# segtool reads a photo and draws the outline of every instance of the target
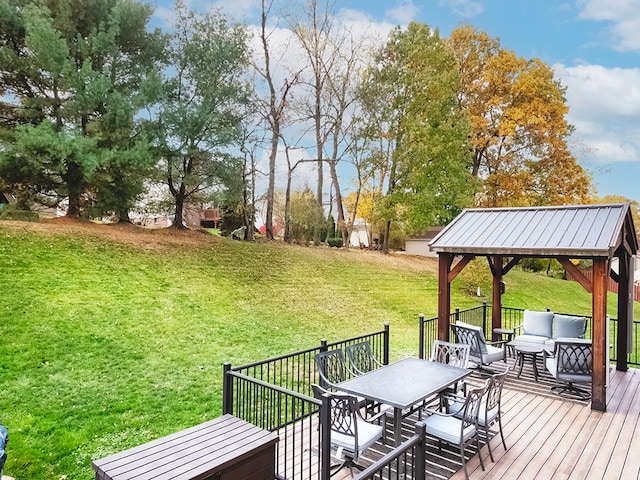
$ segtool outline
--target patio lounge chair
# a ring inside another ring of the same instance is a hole
[[[591,397],[591,393],[584,389],[577,387],[575,383],[589,383],[592,381],[593,367],[593,353],[591,340],[583,339],[575,339],[567,340],[559,339],[555,341],[554,356],[545,358],[545,363],[546,367],[556,380],[556,385],[550,388],[553,390],[559,390],[559,393],[570,392],[582,398],[587,399]]]
[[[347,466],[353,475],[353,469],[364,470],[364,467],[356,463],[360,455],[380,439],[385,443],[384,435],[386,428],[386,411],[365,420],[360,413],[357,398],[351,395],[343,393],[328,392],[318,385],[314,383],[313,388],[315,398],[321,397],[323,404],[322,408],[326,407],[330,408],[329,419],[330,440],[332,448],[336,449],[335,457],[343,459],[341,463],[331,467],[331,477]]]
[[[454,414],[446,413],[433,409],[425,409],[428,415],[425,421],[427,434],[437,438],[439,442],[444,441],[459,446],[461,458],[466,479],[468,479],[468,474],[466,466],[465,447],[474,438],[482,469],[485,470],[480,450],[478,417],[483,397],[491,381],[489,377],[482,388],[470,389],[466,397],[448,396],[446,400],[453,403],[462,402],[462,408]]]
[[[481,368],[494,362],[501,360],[506,363],[506,341],[500,341],[487,344],[482,328],[461,322],[451,325],[457,343],[469,345],[470,348],[469,359]]]

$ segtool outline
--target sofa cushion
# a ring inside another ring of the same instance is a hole
[[[552,325],[554,316],[553,312],[524,310],[523,327],[523,334],[529,335],[540,336],[550,338],[552,337]]]
[[[586,318],[584,317],[556,314],[555,313],[553,321],[553,338],[565,337],[568,338],[583,338],[586,330]]]
[[[524,334],[526,335],[520,335],[516,337],[516,340],[530,343],[541,344],[545,344],[549,339],[548,337],[532,335],[528,335]]]

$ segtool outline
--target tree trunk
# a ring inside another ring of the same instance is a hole
[[[337,228],[340,233],[343,240],[343,245],[347,246],[348,242],[348,232],[346,226],[344,211],[343,202],[340,190],[339,181],[336,168],[337,160],[333,159],[329,162],[330,166],[330,172],[335,191],[335,196],[337,215]]]
[[[69,160],[67,170],[62,177],[67,185],[68,193],[68,204],[67,217],[77,218],[80,217],[81,209],[80,202],[81,196],[83,192],[82,183],[83,174],[79,165],[72,161]]]
[[[267,197],[267,207],[265,224],[267,240],[274,240],[273,227],[273,214],[275,190],[275,170],[277,150],[278,147],[279,133],[277,125],[272,125],[272,129],[271,150],[269,160],[269,177]]]
[[[186,188],[184,184],[181,184],[180,188],[175,197],[175,208],[174,219],[173,223],[172,228],[179,229],[184,229],[188,228],[184,224],[184,208],[185,192]]]

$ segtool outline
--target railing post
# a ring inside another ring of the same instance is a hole
[[[389,326],[390,328],[389,322],[384,322],[383,351],[383,364],[388,366],[389,362],[389,355],[390,343]]]
[[[222,414],[232,414],[233,402],[233,377],[227,373],[231,370],[231,363],[227,362],[223,364],[223,397]]]
[[[460,320],[460,309],[458,308],[456,308],[454,314],[455,323],[459,322]]]
[[[424,333],[425,325],[425,317],[423,313],[419,314],[419,351],[418,355],[420,359],[424,359],[424,349],[425,331]]]
[[[483,301],[483,329],[485,325],[486,327],[487,315],[487,302],[485,301]]]
[[[486,312],[483,308],[482,328],[483,332],[485,332],[485,335],[487,335],[487,321]],[[489,336],[486,337],[489,338]]]
[[[420,436],[420,441],[418,445],[415,449],[416,453],[415,460],[415,480],[425,480],[426,476],[426,426],[424,422],[420,421],[415,424],[415,434]]]
[[[325,352],[328,350],[327,345],[327,339],[322,339],[320,343],[320,352]]]
[[[320,476],[321,480],[329,480],[331,475],[331,460],[330,415],[330,395],[325,393],[322,397],[322,404],[320,407],[320,439],[321,455],[321,469]]]

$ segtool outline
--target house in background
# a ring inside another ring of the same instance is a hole
[[[445,227],[430,227],[421,235],[412,237],[405,242],[405,253],[408,255],[415,255],[422,256],[437,257],[436,253],[430,251],[429,244],[433,238]]]
[[[349,241],[350,242],[350,246],[362,248],[368,248],[370,244],[369,235],[369,230],[367,224],[365,220],[357,217],[354,221],[352,230]]]

